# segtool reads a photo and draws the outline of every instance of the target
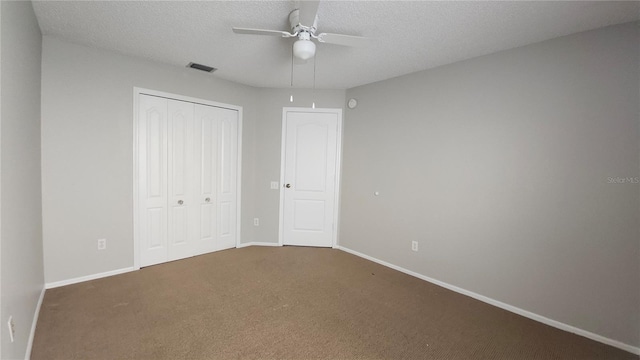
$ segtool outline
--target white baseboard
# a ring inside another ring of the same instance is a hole
[[[241,248],[251,246],[281,246],[277,243],[265,242],[250,242],[246,243],[242,243],[238,245],[237,244],[237,248]]]
[[[390,268],[432,283],[445,288],[481,301],[539,322],[569,332],[624,350],[634,354],[640,355],[640,348],[587,331],[531,312],[499,301],[455,286],[423,275],[375,258],[342,246],[336,248],[357,256],[377,263]]]
[[[78,283],[111,276],[125,273],[133,271],[139,270],[139,268],[133,267],[124,268],[101,273],[89,275],[81,277],[65,280],[47,283],[45,285],[45,289],[50,289],[59,287]],[[251,246],[281,246],[277,243],[261,242],[249,242],[247,243],[241,243],[235,247],[240,248]]]
[[[59,287],[78,283],[92,280],[106,277],[125,273],[137,270],[133,267],[127,267],[129,268],[124,268],[110,271],[96,274],[88,275],[86,276],[48,283],[44,284],[46,289],[50,289]]]
[[[46,289],[43,285],[35,310],[34,314],[31,328],[26,349],[25,360],[30,360],[31,353],[35,334],[37,324],[41,307],[42,305]]]

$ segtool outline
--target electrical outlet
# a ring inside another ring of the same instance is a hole
[[[270,188],[276,190],[280,189],[279,188],[279,182],[277,181],[271,181]]]
[[[254,222],[253,220],[254,226],[259,226],[259,218],[254,218]]]
[[[417,252],[418,250],[418,242],[416,241],[412,241],[411,246],[412,251]]]
[[[12,316],[10,316],[7,324],[9,329],[10,340],[13,344],[14,341],[15,333],[15,325],[13,321]]]
[[[105,250],[106,248],[106,239],[98,239],[97,242],[98,250]]]

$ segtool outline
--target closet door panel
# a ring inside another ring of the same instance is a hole
[[[142,266],[152,265],[166,261],[167,251],[167,231],[166,227],[168,214],[167,209],[167,157],[168,153],[167,144],[167,100],[150,96],[140,95],[139,102],[138,124],[139,148],[138,166],[139,188],[139,218],[141,261]]]
[[[194,256],[195,246],[195,240],[193,227],[197,225],[197,208],[194,198],[193,192],[195,169],[193,140],[194,136],[194,105],[188,102],[168,100],[168,134],[169,138],[168,147],[168,193],[169,202],[168,229],[169,233],[168,250],[168,261]]]
[[[198,163],[195,189],[196,197],[196,201],[199,207],[199,222],[198,227],[196,252],[200,254],[210,252],[216,250],[216,225],[217,209],[215,205],[217,202],[217,195],[215,191],[218,181],[217,165],[218,161],[218,121],[215,107],[200,105],[195,105],[196,139],[195,143],[197,151],[194,159]]]
[[[237,151],[238,111],[220,108],[217,109],[219,122],[219,162],[218,171],[220,182],[218,189],[218,216],[217,220],[218,226],[218,249],[224,249],[236,246],[236,201]]]

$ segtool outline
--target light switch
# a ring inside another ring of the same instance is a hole
[[[277,190],[278,188],[279,190],[279,182],[277,181],[271,181],[271,189]]]

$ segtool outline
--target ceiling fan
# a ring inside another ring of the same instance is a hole
[[[285,38],[291,38],[296,37],[297,39],[293,45],[293,55],[300,60],[305,61],[314,57],[315,55],[316,46],[313,40],[323,43],[340,45],[345,46],[359,46],[364,44],[370,39],[365,37],[340,34],[326,33],[320,33],[316,35],[318,18],[317,13],[320,0],[311,1],[300,1],[300,7],[292,11],[289,15],[290,31],[270,30],[232,27],[232,30],[238,34],[268,35],[273,36],[279,36]]]

